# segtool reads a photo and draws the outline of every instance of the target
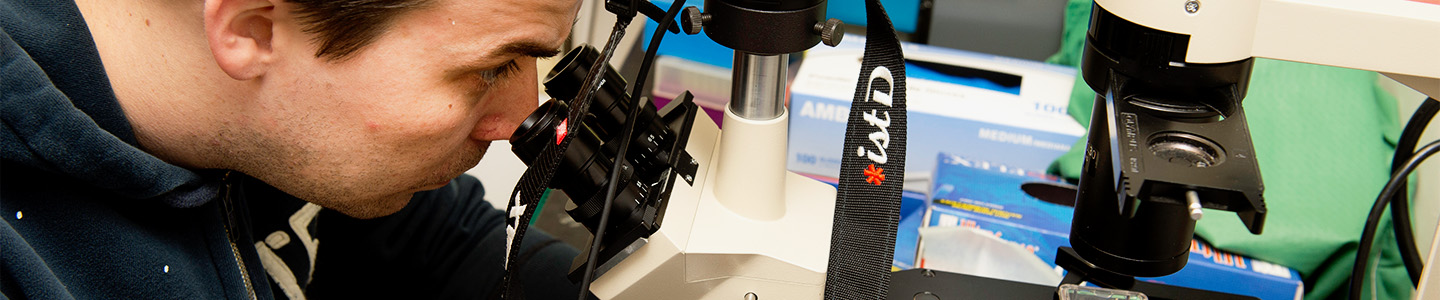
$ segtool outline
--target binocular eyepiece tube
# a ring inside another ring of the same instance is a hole
[[[512,150],[526,165],[533,164],[548,147],[558,146],[566,138],[573,139],[562,153],[556,171],[547,186],[564,192],[574,204],[567,206],[567,213],[593,234],[597,231],[609,184],[616,184],[616,194],[611,205],[611,217],[601,242],[600,263],[604,263],[629,244],[658,230],[670,189],[677,175],[692,177],[698,167],[683,150],[697,107],[688,98],[675,100],[661,112],[652,103],[633,98],[625,92],[626,80],[607,65],[601,73],[602,80],[586,110],[576,115],[570,115],[590,68],[601,57],[594,47],[581,46],[567,53],[549,74],[544,84],[551,99],[543,103],[523,121],[511,138]],[[570,275],[572,279],[578,278],[588,257],[578,257]],[[627,122],[636,122],[632,136],[622,136]],[[624,139],[630,139],[630,145],[622,158],[618,147]],[[635,116],[627,115],[637,105],[643,105]],[[618,172],[617,182],[610,182],[612,172]],[[576,122],[573,130],[567,129],[572,122]],[[619,170],[613,169],[618,160]]]

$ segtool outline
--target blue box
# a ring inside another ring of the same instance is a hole
[[[975,228],[982,232],[1016,244],[1053,268],[1057,247],[1069,245],[1068,238],[1073,207],[1043,200],[1023,192],[1022,185],[1029,184],[1063,185],[1056,177],[1038,172],[1008,168],[956,155],[942,153],[937,156],[938,164],[935,170],[935,184],[926,211],[925,223],[927,227],[944,226],[958,226]],[[1267,300],[1298,299],[1303,294],[1303,284],[1299,273],[1289,268],[1216,249],[1198,240],[1193,240],[1188,265],[1177,273],[1161,277],[1136,279],[1154,282],[1252,296]],[[935,257],[936,253],[923,253],[927,241],[921,240],[921,257]],[[922,260],[918,267],[927,267]]]

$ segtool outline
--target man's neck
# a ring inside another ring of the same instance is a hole
[[[215,135],[221,127],[231,123],[235,110],[230,107],[243,96],[241,82],[231,79],[216,66],[206,40],[202,11],[203,1],[77,0],[77,4],[94,38],[107,74],[117,97],[143,149],[167,162],[189,168],[224,168],[223,144],[223,140]]]

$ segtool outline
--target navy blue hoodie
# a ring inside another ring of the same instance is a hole
[[[67,1],[4,1],[0,3],[0,82],[3,152],[0,197],[0,290],[8,297],[40,299],[82,298],[269,298],[270,287],[253,246],[238,241],[250,241],[248,219],[235,201],[217,201],[226,190],[221,171],[206,175],[169,164],[141,150],[112,91],[89,32],[75,5]]]
[[[220,170],[190,170],[166,163],[142,150],[110,86],[89,30],[73,1],[2,0],[0,8],[0,143],[0,299],[157,299],[255,299],[320,297],[353,298],[477,298],[492,294],[503,275],[505,214],[482,200],[483,189],[473,177],[461,176],[442,189],[418,193],[404,209],[390,216],[362,221],[301,201],[242,173]],[[577,251],[536,230],[521,243],[523,268],[519,279],[533,299],[573,298],[578,288],[563,277]]]

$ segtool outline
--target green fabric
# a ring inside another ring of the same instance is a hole
[[[1388,178],[1391,155],[1400,130],[1394,99],[1376,84],[1377,74],[1372,72],[1256,58],[1247,96],[1243,102],[1266,189],[1264,194],[1269,212],[1262,236],[1251,235],[1233,213],[1214,211],[1197,225],[1196,233],[1217,247],[1297,269],[1305,279],[1307,299],[1343,298],[1366,215]],[[1398,253],[1388,214],[1381,223],[1377,247],[1382,253],[1377,272],[1372,270],[1366,281],[1364,295],[1385,299],[1408,299],[1412,289]],[[1078,67],[1092,5],[1090,0],[1072,0],[1068,4],[1061,48],[1048,62]],[[1077,75],[1070,101],[1069,112],[1080,124],[1088,126],[1095,92]],[[1051,171],[1067,178],[1078,178],[1083,160],[1081,153],[1085,147],[1083,138],[1051,167]],[[1371,287],[1378,277],[1380,289]]]

